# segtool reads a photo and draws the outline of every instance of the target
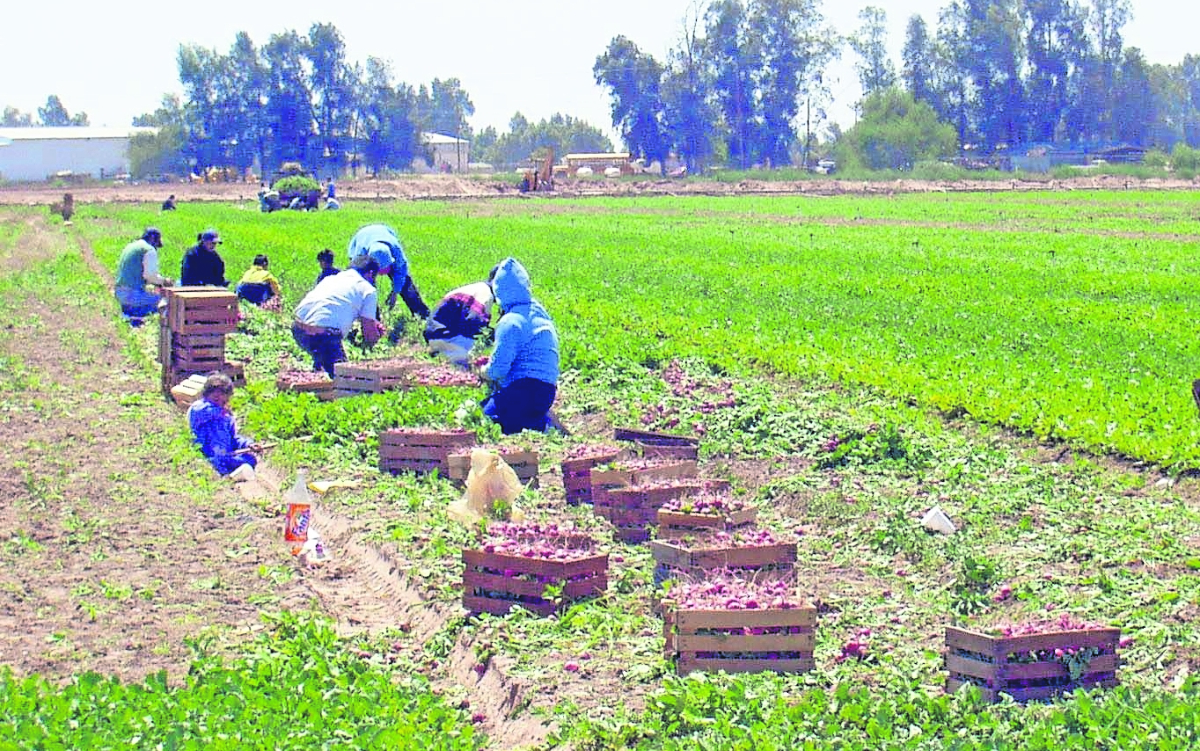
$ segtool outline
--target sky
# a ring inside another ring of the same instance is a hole
[[[57,94],[70,113],[86,112],[92,125],[125,126],[137,115],[155,110],[165,92],[181,93],[176,60],[180,44],[195,44],[228,53],[238,31],[246,31],[259,47],[273,34],[293,30],[305,35],[313,23],[332,23],[342,33],[350,61],[364,62],[369,55],[390,61],[397,80],[415,85],[457,76],[477,109],[469,121],[476,131],[490,125],[503,132],[516,111],[533,122],[560,112],[584,120],[614,137],[608,94],[593,81],[592,66],[614,37],[622,34],[663,63],[681,35],[685,16],[696,14],[696,0],[458,0],[454,2],[347,3],[334,0],[286,0],[279,2],[207,0],[192,4],[115,0],[16,0],[0,11],[0,106],[14,106],[35,116],[50,94]],[[1150,63],[1176,64],[1187,54],[1200,54],[1200,41],[1195,34],[1200,7],[1173,0],[1132,0],[1133,20],[1125,27],[1125,45],[1139,47]],[[827,26],[844,36],[859,28],[858,12],[871,3],[887,10],[889,48],[897,68],[907,20],[918,13],[933,32],[943,0],[817,0]],[[835,98],[828,117],[848,128],[853,122],[853,105],[862,95],[853,66],[856,55],[847,49],[825,76]]]

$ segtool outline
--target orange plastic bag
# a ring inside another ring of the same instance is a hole
[[[471,467],[466,483],[466,489],[462,498],[451,504],[448,510],[452,517],[466,524],[473,524],[485,517],[510,521],[524,521],[525,515],[515,502],[524,488],[514,471],[497,453],[483,449],[473,449],[471,453]]]

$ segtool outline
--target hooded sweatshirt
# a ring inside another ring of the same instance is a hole
[[[520,263],[510,257],[500,263],[493,282],[494,292],[502,314],[495,330],[496,345],[487,371],[489,379],[502,389],[523,378],[530,378],[556,385],[559,373],[559,349],[557,333],[553,321],[540,302],[532,298],[529,275]]]

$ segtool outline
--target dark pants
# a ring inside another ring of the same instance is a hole
[[[481,402],[484,414],[501,425],[503,434],[508,435],[518,433],[523,430],[532,430],[544,433],[550,426],[549,410],[553,403],[556,395],[556,385],[535,379],[525,378],[516,381],[504,388],[497,391]]]
[[[273,290],[269,284],[261,283],[239,283],[236,288],[236,293],[238,297],[256,305],[261,305],[273,296]]]
[[[431,311],[424,302],[411,276],[408,275],[398,293],[411,314],[426,319],[430,317]],[[392,330],[389,334],[389,341],[394,344],[398,342],[405,328],[404,317],[398,317]]]
[[[315,334],[306,332],[294,325],[292,331],[294,339],[299,346],[313,357],[313,372],[323,370],[332,378],[334,377],[334,364],[347,360],[343,347],[341,332],[334,332]]]

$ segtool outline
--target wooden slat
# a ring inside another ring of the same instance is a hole
[[[463,594],[463,607],[472,612],[485,612],[498,615],[506,615],[513,607],[522,607],[544,617],[552,614],[558,609],[554,603],[534,604]]]
[[[815,661],[809,657],[791,660],[749,659],[702,659],[687,655],[681,655],[676,664],[678,673],[682,675],[696,671],[739,673],[759,672],[802,673],[815,669]]]
[[[989,685],[994,686],[999,685],[999,677],[997,673],[998,666],[994,663],[989,663],[960,656],[949,652],[945,657],[945,668],[949,673],[978,678],[983,680]]]
[[[386,430],[380,433],[380,445],[438,447],[457,448],[474,445],[476,439],[474,433],[462,431],[455,431],[420,433],[414,433]]]
[[[700,438],[625,428],[614,428],[614,440],[637,441],[666,446],[699,446]]]
[[[463,549],[462,558],[467,567],[501,570],[512,570],[525,574],[539,575],[561,580],[588,574],[597,575],[608,571],[608,554],[591,555],[574,561],[553,561],[496,553],[492,553],[471,549]]]
[[[1004,681],[1029,680],[1069,677],[1069,670],[1065,664],[1057,660],[1048,660],[1028,663],[1021,663],[1011,662],[1002,666],[999,675]],[[1116,654],[1100,654],[1093,657],[1088,663],[1083,676],[1099,673],[1113,673],[1118,666]]]
[[[732,634],[718,635],[699,635],[678,633],[676,640],[678,652],[782,652],[786,651],[807,652],[811,655],[815,642],[814,633],[787,634],[737,635]]]
[[[781,627],[816,627],[816,609],[808,606],[789,609],[764,609],[733,611],[729,610],[676,610],[673,617],[680,633],[693,634],[700,629],[728,628]]]

